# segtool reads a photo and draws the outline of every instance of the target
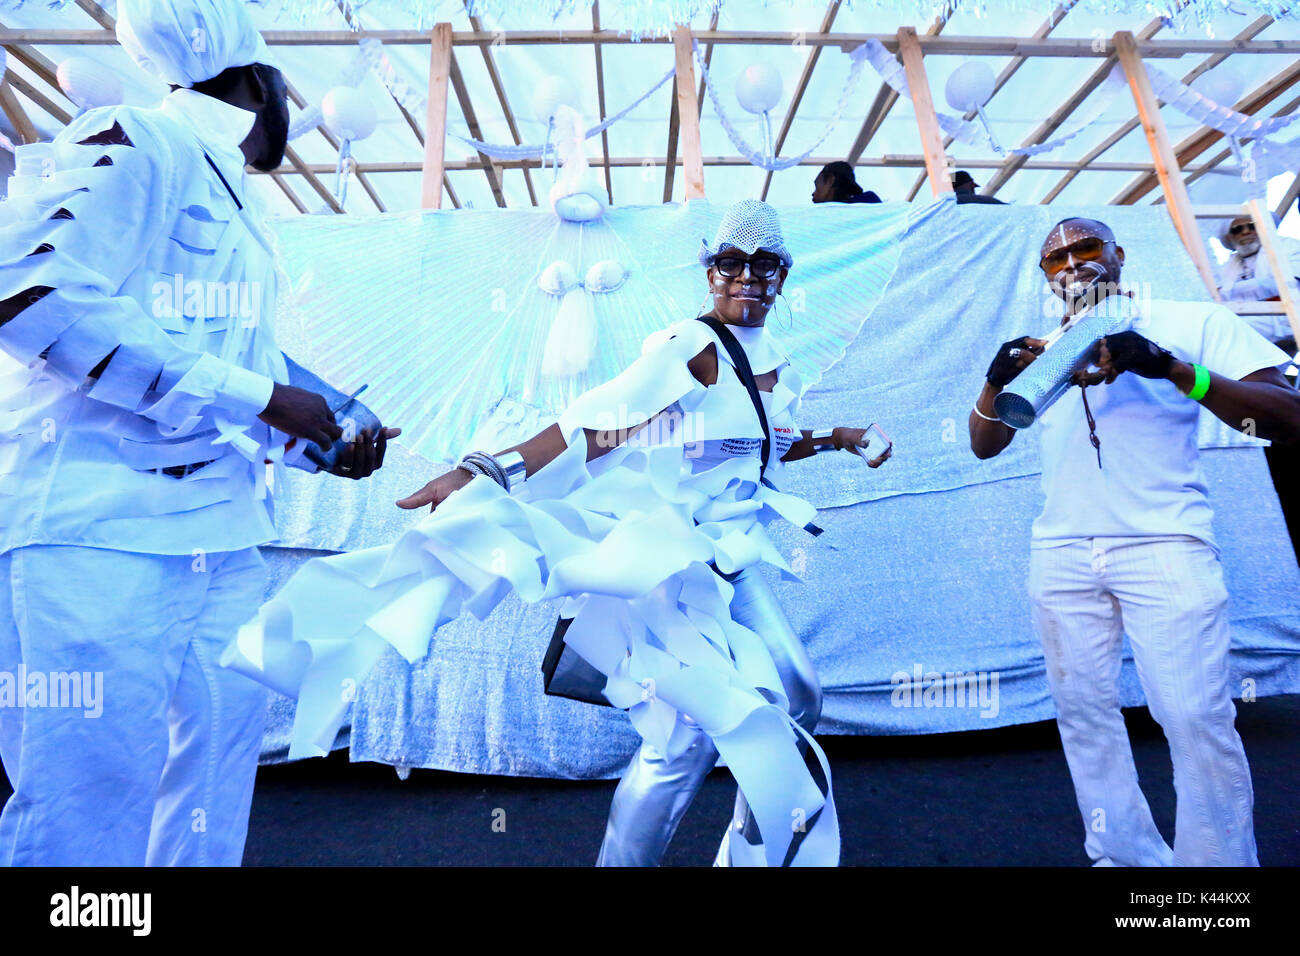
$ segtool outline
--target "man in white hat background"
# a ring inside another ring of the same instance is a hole
[[[215,664],[218,652],[261,601],[265,574],[257,545],[276,539],[266,478],[268,465],[301,456],[309,443],[341,446],[335,473],[359,479],[380,467],[391,428],[348,436],[321,395],[291,386],[270,328],[275,290],[274,263],[245,174],[246,162],[263,171],[279,166],[288,137],[286,90],[240,0],[120,0],[118,39],[138,63],[174,88],[158,109],[117,107],[91,110],[74,120],[52,143],[19,147],[19,172],[39,159],[40,173],[10,180],[10,221],[0,237],[0,406],[0,757],[14,791],[0,815],[0,865],[239,865],[268,701],[263,687]]]
[[[1226,221],[1219,235],[1220,242],[1233,253],[1221,269],[1219,291],[1228,301],[1256,301],[1279,298],[1277,281],[1266,257],[1261,255],[1261,243],[1253,221],[1248,215]],[[1285,315],[1242,315],[1244,320],[1270,341],[1281,342],[1293,337]],[[1300,278],[1300,240],[1279,236],[1279,251],[1289,267],[1292,276]]]
[[[1280,297],[1277,280],[1264,254],[1254,222],[1249,216],[1242,216],[1224,221],[1219,236],[1220,242],[1233,253],[1220,270],[1220,293],[1230,302],[1276,300]],[[1284,514],[1295,555],[1300,558],[1300,447],[1273,443],[1266,448],[1265,453],[1271,476]],[[1241,319],[1266,338],[1277,344],[1290,354],[1295,355],[1297,347],[1287,317],[1281,313],[1240,315]],[[1300,240],[1279,235],[1279,251],[1293,276],[1300,282]],[[1274,215],[1275,225],[1280,218]]]

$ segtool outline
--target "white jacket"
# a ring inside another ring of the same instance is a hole
[[[13,177],[0,242],[0,299],[50,290],[0,327],[0,347],[10,358],[0,370],[0,552],[29,544],[69,544],[160,554],[236,550],[274,539],[264,460],[280,458],[285,437],[258,421],[275,383],[288,380],[271,328],[276,279],[272,256],[258,240],[260,216],[250,203],[239,145],[253,125],[254,114],[185,88],[169,95],[158,110],[119,107],[91,110],[74,121],[48,146],[19,148],[51,151],[43,175]],[[184,476],[165,475],[160,469],[200,464],[204,466]],[[208,156],[245,207],[246,223]],[[100,375],[89,376],[111,354]]]

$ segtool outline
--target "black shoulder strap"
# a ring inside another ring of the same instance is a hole
[[[766,413],[758,390],[753,372],[744,349],[726,325],[714,317],[704,315],[696,317],[711,328],[728,352],[731,358],[737,375],[748,392],[759,420],[763,434],[761,450],[761,461],[760,478],[765,475],[770,456],[771,446],[770,435]]]

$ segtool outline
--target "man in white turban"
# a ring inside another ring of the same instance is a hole
[[[265,568],[256,547],[275,538],[266,467],[316,458],[309,445],[339,446],[333,473],[363,478],[381,464],[390,428],[348,436],[321,395],[292,386],[269,324],[275,297],[275,266],[244,167],[278,167],[288,138],[284,83],[239,0],[119,0],[119,40],[140,64],[175,87],[158,109],[115,107],[86,111],[50,143],[19,147],[0,244],[0,536],[0,758],[14,791],[0,815],[0,865],[239,865],[268,699],[260,686],[216,664],[217,653],[262,600]]]

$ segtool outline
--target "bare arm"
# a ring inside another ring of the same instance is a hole
[[[1257,370],[1238,381],[1211,372],[1210,390],[1200,402],[1216,416],[1237,431],[1250,431],[1258,437],[1282,444],[1300,442],[1300,392],[1290,385],[1277,368]],[[1168,377],[1185,394],[1194,386],[1195,374],[1191,365],[1177,360]]]
[[[971,448],[976,457],[982,460],[994,457],[1002,452],[1013,440],[1016,430],[996,419],[994,412],[994,400],[1004,387],[987,380],[975,401],[974,407],[967,417]],[[1015,362],[1013,378],[1036,359],[1043,349],[1044,340],[1026,337],[1018,358]],[[1016,343],[1004,343],[1003,349]]]
[[[553,424],[520,444],[497,452],[497,456],[516,451],[524,460],[527,477],[535,474],[564,452],[568,446],[559,424]],[[434,509],[451,494],[463,487],[475,476],[463,468],[454,468],[426,484],[417,492],[397,501],[398,507],[409,510],[429,505]],[[587,445],[586,461],[590,462],[618,447],[651,423],[661,412],[640,424],[622,429],[606,430],[584,429]],[[688,362],[688,367],[695,378],[707,386],[716,380],[716,355],[711,344]]]

